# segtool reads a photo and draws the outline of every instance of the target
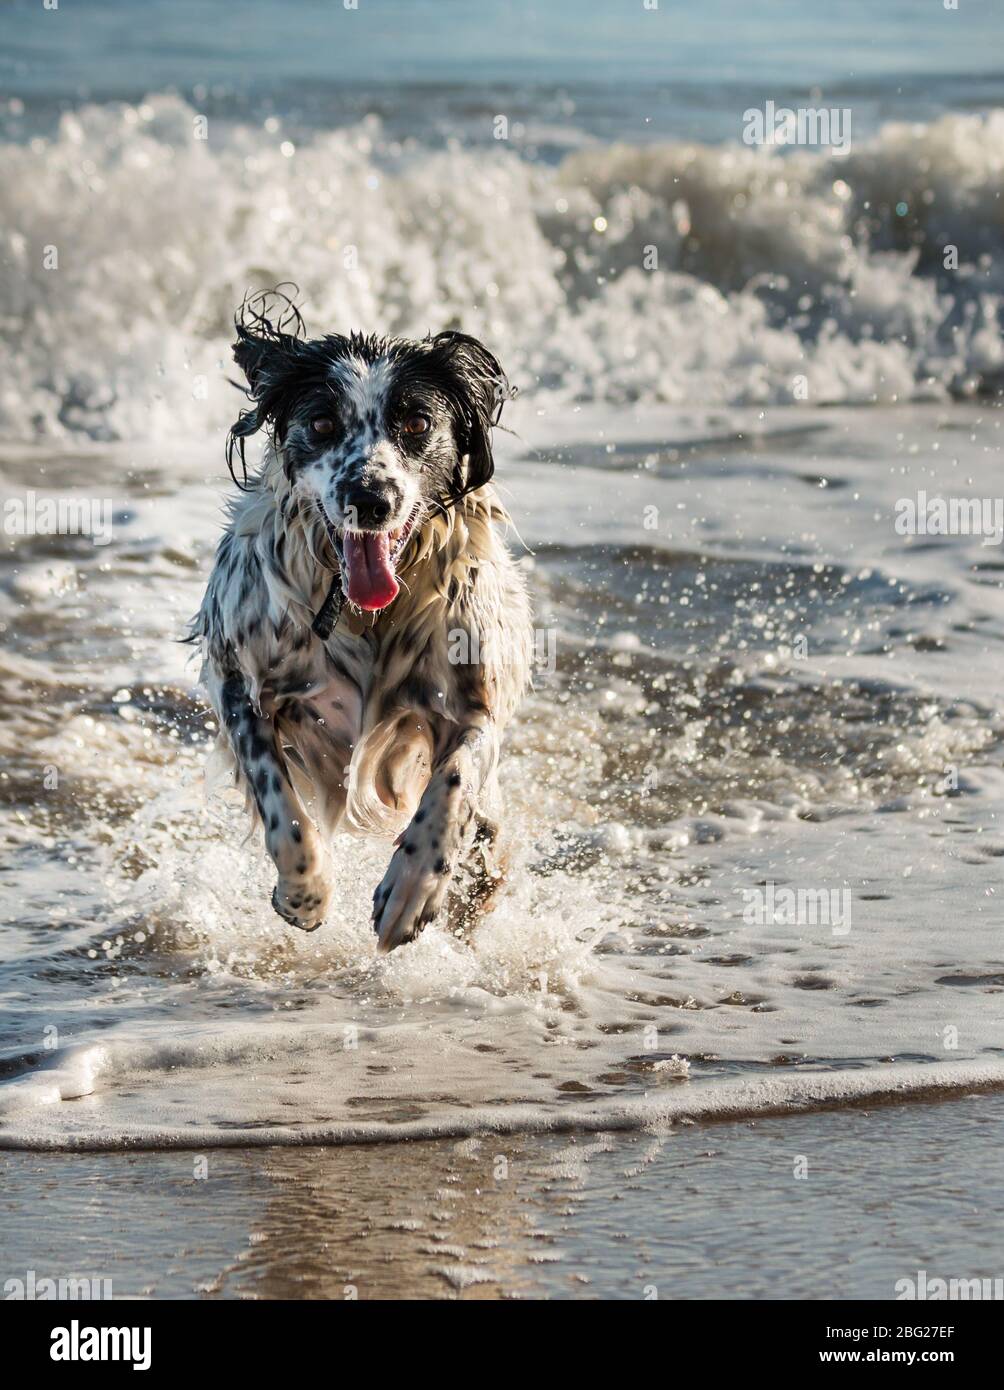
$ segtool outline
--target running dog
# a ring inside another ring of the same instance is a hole
[[[264,831],[265,845],[279,875],[271,905],[289,924],[311,932],[324,922],[333,895],[325,843],[338,828],[397,836],[388,868],[374,894],[373,924],[381,954],[413,938],[440,912],[459,868],[474,875],[458,908],[467,923],[486,906],[500,877],[497,769],[501,734],[529,683],[533,630],[524,582],[500,534],[509,521],[493,487],[492,433],[510,389],[498,361],[478,340],[453,330],[421,340],[335,334],[307,341],[299,311],[281,295],[279,312],[272,294],[246,300],[236,318],[235,360],[246,377],[249,402],[228,435],[227,461],[238,488],[189,639],[203,648],[203,682],[220,723],[219,744]],[[248,478],[243,442],[260,430],[268,432],[263,464]]]

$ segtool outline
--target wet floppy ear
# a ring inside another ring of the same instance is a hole
[[[434,339],[435,344],[447,350],[460,386],[459,419],[461,453],[467,456],[466,474],[455,479],[455,496],[459,497],[486,484],[493,477],[492,428],[498,424],[504,402],[515,395],[497,358],[477,339],[458,332],[443,332]]]
[[[286,387],[298,364],[299,340],[287,334],[276,333],[269,337],[260,336],[237,324],[238,337],[233,346],[233,357],[248,381],[247,392],[253,403],[250,408],[241,412],[228,434],[226,457],[231,476],[241,485],[234,471],[235,458],[240,461],[245,485],[248,479],[244,455],[244,440],[265,426],[274,427],[276,434],[282,434],[283,403],[287,394]]]
[[[263,380],[265,366],[270,352],[276,347],[275,343],[252,333],[238,325],[237,329],[238,337],[232,348],[234,360],[245,375],[251,394],[258,394]]]
[[[241,411],[228,434],[226,448],[226,461],[233,480],[243,488],[247,483],[247,471],[244,448],[244,440],[256,433],[265,422],[266,417],[261,396],[264,380],[264,366],[270,344],[267,340],[257,337],[238,325],[238,337],[233,346],[234,360],[243,372],[248,384],[248,393],[256,403],[249,409]],[[243,476],[243,483],[236,477],[235,460],[239,460]]]
[[[267,408],[272,404],[270,397],[282,388],[290,373],[299,367],[301,360],[302,340],[280,331],[264,337],[237,325],[238,336],[233,346],[233,357],[247,379],[249,394],[265,403]]]
[[[288,385],[300,359],[304,326],[302,316],[283,285],[247,295],[235,314],[236,341],[233,346],[234,360],[244,373],[253,406],[241,413],[227,435],[226,457],[229,471],[240,487],[248,484],[244,452],[244,440],[268,424],[276,435],[282,434]],[[243,475],[243,484],[236,478],[234,459],[239,459]]]
[[[237,310],[234,320],[237,339],[233,346],[234,359],[247,379],[251,394],[260,397],[269,378],[278,378],[282,368],[296,362],[298,350],[305,336],[305,325],[300,311],[286,289],[298,293],[297,286],[289,284],[247,294]]]

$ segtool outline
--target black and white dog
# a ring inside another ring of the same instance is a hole
[[[497,359],[475,339],[450,331],[419,341],[336,334],[307,342],[298,312],[288,303],[278,318],[268,316],[273,298],[258,296],[239,311],[234,357],[246,376],[251,406],[232,427],[227,449],[232,474],[245,438],[264,428],[269,440],[262,467],[233,499],[204,599],[190,634],[204,649],[203,680],[220,722],[220,743],[263,826],[266,846],[279,874],[272,905],[287,922],[310,932],[324,921],[332,896],[325,844],[337,828],[397,835],[397,847],[374,897],[373,921],[381,953],[413,938],[442,908],[455,871],[463,864],[475,874],[461,910],[484,907],[498,878],[497,768],[501,733],[528,685],[533,631],[524,583],[499,533],[509,521],[494,492],[491,433],[509,389]]]

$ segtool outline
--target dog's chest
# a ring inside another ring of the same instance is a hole
[[[379,646],[364,627],[344,618],[325,641],[317,644],[320,656],[320,669],[310,697],[311,707],[322,720],[330,737],[354,746],[362,734],[366,706],[373,693]]]
[[[264,683],[263,707],[280,715],[288,728],[352,747],[362,733],[366,703],[374,686],[374,675],[378,659],[378,645],[370,633],[353,630],[348,624],[340,623],[323,642],[316,638],[305,643],[301,641],[281,645],[269,665],[269,674]]]

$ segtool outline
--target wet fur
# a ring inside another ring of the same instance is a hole
[[[262,469],[234,496],[202,605],[190,634],[204,649],[203,681],[220,722],[219,743],[264,830],[265,844],[279,874],[272,905],[288,922],[311,931],[325,919],[333,890],[325,845],[339,828],[398,836],[397,847],[374,897],[374,924],[382,951],[410,939],[441,910],[455,872],[466,863],[477,871],[468,904],[488,901],[498,871],[498,763],[501,733],[528,684],[532,635],[525,587],[501,537],[508,521],[492,486],[491,432],[506,388],[496,360],[473,339],[449,333],[422,342],[335,336],[309,342],[273,326],[263,313],[239,320],[235,358],[247,374],[252,405],[233,428],[231,461],[248,435],[265,427],[271,436]],[[418,506],[418,517],[396,563],[401,592],[382,612],[364,615],[347,607],[328,639],[321,640],[311,627],[339,568],[331,526],[361,489],[377,490],[393,506]],[[435,428],[418,458],[394,438],[394,402],[417,393],[435,415]],[[303,424],[320,397],[336,400],[345,428],[320,463]]]

